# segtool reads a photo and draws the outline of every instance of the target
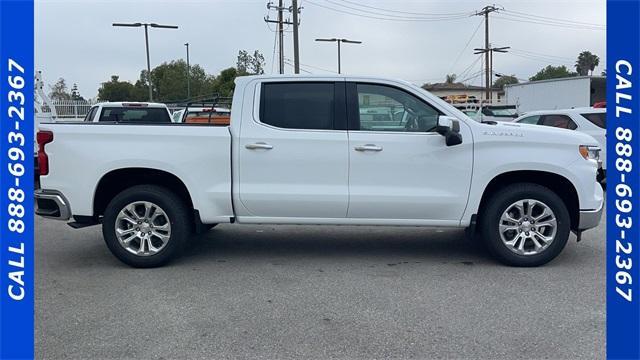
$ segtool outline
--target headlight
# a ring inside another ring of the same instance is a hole
[[[587,160],[592,160],[599,161],[601,148],[597,146],[581,145],[579,147],[579,151],[582,157]]]

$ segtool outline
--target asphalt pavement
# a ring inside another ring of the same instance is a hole
[[[579,244],[573,235],[561,256],[544,267],[523,269],[502,266],[464,238],[463,230],[404,227],[221,225],[192,241],[182,258],[165,267],[154,269],[132,269],[117,261],[105,247],[99,226],[76,230],[61,222],[36,218],[36,357],[52,359],[95,359],[118,358],[163,359],[406,359],[533,359],[605,359],[605,224],[584,234]]]

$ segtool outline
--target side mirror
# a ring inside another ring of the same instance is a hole
[[[462,135],[458,132],[453,132],[453,131],[448,133],[445,137],[445,142],[447,146],[453,146],[458,145],[462,143]]]
[[[453,130],[453,124],[455,120],[453,118],[446,116],[439,116],[437,121],[436,132],[443,136],[445,136],[450,132]]]
[[[458,120],[454,118],[446,116],[439,116],[436,128],[436,132],[445,137],[445,142],[447,146],[452,146],[457,145],[462,143],[462,137],[460,133],[460,125]]]

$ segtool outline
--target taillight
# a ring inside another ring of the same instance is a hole
[[[38,153],[37,155],[38,159],[39,175],[48,175],[49,171],[48,157],[45,151],[45,145],[53,141],[53,133],[50,131],[38,131],[36,138],[37,138],[38,148]]]

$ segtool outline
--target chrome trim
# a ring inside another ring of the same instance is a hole
[[[40,216],[53,219],[60,220],[69,220],[71,217],[71,212],[69,204],[65,197],[61,193],[57,191],[51,190],[36,190],[34,194],[35,198],[35,202],[36,208],[35,213]],[[59,216],[51,216],[41,212],[37,206],[38,202],[37,201],[38,199],[51,200],[55,202],[58,208],[59,212]]]
[[[578,230],[584,230],[593,228],[598,226],[600,222],[603,213],[604,205],[604,201],[600,206],[600,208],[595,210],[580,210],[580,213]]]

